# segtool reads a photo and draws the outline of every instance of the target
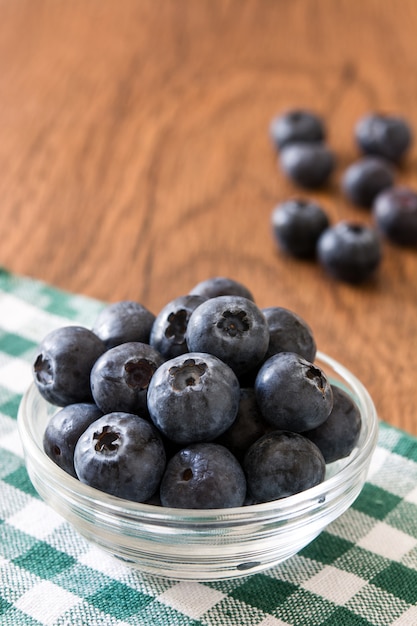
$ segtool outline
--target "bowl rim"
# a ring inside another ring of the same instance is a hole
[[[181,509],[131,501],[108,494],[81,482],[63,470],[50,459],[35,439],[33,421],[29,413],[28,407],[36,394],[41,402],[48,404],[40,395],[33,381],[24,394],[19,405],[17,419],[18,429],[27,465],[36,464],[49,479],[49,485],[63,496],[83,500],[89,509],[109,514],[113,513],[128,517],[172,525],[212,523],[252,520],[257,517],[264,519],[281,517],[287,519],[292,516],[298,517],[303,512],[311,511],[313,501],[319,508],[324,494],[341,491],[345,483],[356,473],[360,474],[369,466],[371,456],[377,444],[379,420],[375,406],[369,392],[356,376],[336,360],[321,351],[317,351],[315,363],[329,367],[349,385],[358,399],[358,403],[362,416],[366,411],[367,419],[364,438],[360,446],[347,458],[346,463],[341,469],[318,485],[280,500],[221,509]],[[361,436],[364,430],[362,425]]]

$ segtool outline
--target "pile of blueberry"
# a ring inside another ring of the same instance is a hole
[[[326,464],[348,456],[356,445],[361,429],[361,415],[351,396],[329,381],[325,373],[315,364],[316,343],[309,325],[295,313],[282,307],[259,308],[247,287],[230,278],[214,277],[197,284],[190,292],[171,301],[156,315],[135,301],[123,301],[104,306],[92,328],[67,326],[51,331],[40,344],[33,365],[34,382],[41,395],[57,408],[46,428],[43,441],[46,454],[61,468],[84,483],[118,497],[163,506],[194,509],[224,508],[276,500],[305,490],[324,481]]]
[[[417,192],[408,187],[396,185],[396,168],[404,158],[412,143],[412,131],[407,121],[400,117],[373,113],[363,117],[356,125],[354,135],[361,157],[347,168],[342,179],[342,193],[356,206],[368,209],[372,212],[374,224],[370,225],[358,222],[344,221],[331,225],[327,214],[322,207],[310,199],[296,198],[279,203],[272,212],[272,224],[275,240],[280,249],[293,256],[301,258],[317,258],[328,273],[338,279],[352,283],[360,283],[372,275],[379,265],[382,258],[381,235],[398,245],[417,246]],[[322,119],[314,113],[301,109],[288,111],[274,118],[270,126],[270,134],[275,148],[279,155],[279,163],[283,172],[297,185],[305,189],[313,189],[323,185],[328,181],[336,166],[336,156],[326,143],[326,130]]]

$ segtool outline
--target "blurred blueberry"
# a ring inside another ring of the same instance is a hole
[[[270,137],[276,149],[280,150],[285,146],[292,143],[301,142],[322,142],[325,138],[325,130],[322,118],[315,113],[307,110],[299,109],[292,109],[274,117],[270,124]]]

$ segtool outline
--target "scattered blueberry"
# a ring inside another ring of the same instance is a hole
[[[272,213],[271,218],[273,233],[276,242],[281,249],[285,252],[296,257],[305,258],[311,258],[315,256],[316,250],[316,244],[320,235],[329,225],[329,220],[327,215],[323,208],[316,203],[312,201],[299,198],[294,198],[280,203],[275,207]]]
[[[292,143],[284,147],[280,154],[279,162],[284,173],[296,184],[302,187],[309,189],[319,187],[326,183],[334,169],[336,164],[335,156],[332,150],[323,143],[315,143],[301,142],[299,143]]]
[[[315,339],[312,330],[305,320],[294,312],[283,307],[279,307],[275,306],[262,309],[268,324],[270,337],[268,349],[265,358],[269,357],[280,352],[293,352],[298,354],[308,361],[313,362],[316,356],[317,348]]]
[[[412,134],[410,126],[406,120],[397,116],[378,113],[372,113],[360,119],[355,128],[355,138],[360,149],[364,154],[375,155],[388,159],[394,162],[399,162],[406,153],[412,142]]]
[[[166,460],[164,448],[160,437],[153,425],[138,416],[122,412],[113,412],[98,419],[89,426],[79,439],[75,447],[74,462],[76,473],[80,481],[102,491],[121,498],[142,502],[151,498],[158,488],[165,468]]]
[[[169,461],[164,475],[161,482],[160,495],[163,506],[193,509],[208,509],[238,507],[243,505],[246,494],[246,480],[242,467],[230,451],[221,445],[213,443],[196,443],[184,448]]]
[[[380,239],[375,229],[367,225],[342,221],[326,230],[319,239],[317,246],[318,259],[326,271],[335,278],[353,284],[363,282],[372,276],[380,264],[382,255]]]
[[[147,417],[147,397],[148,387],[154,373],[164,360],[158,352],[148,344],[137,342],[128,342],[116,346],[106,351],[96,362],[91,372],[91,388],[94,400],[104,414],[119,411],[138,414],[143,417]]]
[[[169,359],[189,351],[185,338],[189,318],[191,314],[198,305],[205,301],[205,297],[201,296],[188,294],[176,298],[167,304],[157,315],[151,330],[149,342],[164,358]]]
[[[313,430],[303,433],[306,437],[316,444],[323,454],[326,463],[330,463],[348,456],[354,448],[359,438],[361,429],[361,417],[359,409],[354,401],[347,392],[335,385],[332,385],[333,395],[333,408],[327,420],[322,424]]]
[[[374,157],[368,156],[361,159],[350,165],[346,170],[343,176],[342,183],[343,190],[348,199],[357,205],[364,207],[371,207],[374,200],[379,193],[388,188],[393,186],[395,181],[395,175],[392,166],[385,160],[379,157]]]
[[[325,462],[322,454],[315,444],[305,437],[297,433],[278,430],[265,435],[255,442],[249,449],[245,457],[243,465],[246,476],[248,491],[255,503],[266,502],[293,495],[321,483],[324,479],[325,473]]]
[[[174,358],[162,364],[155,373],[149,385],[147,401],[151,419],[160,431],[172,441],[183,444],[213,440],[219,436],[232,424],[236,417],[239,403],[239,382],[230,367],[213,355],[204,353],[188,353]]]
[[[238,376],[242,375],[257,366],[263,359],[269,343],[269,331],[265,317],[255,303],[248,299],[240,296],[220,296],[206,300],[196,308],[189,319],[186,335],[186,339],[190,352],[207,352],[216,356],[230,366]]]
[[[394,187],[382,192],[376,197],[373,207],[373,214],[378,228],[388,239],[397,244],[407,246],[417,246],[417,193],[413,190],[407,187],[401,187]]]
[[[106,346],[107,349],[126,342],[148,342],[150,333],[155,317],[146,307],[134,301],[120,301],[109,305],[102,309],[94,323],[93,330],[102,340]]]
[[[101,411],[94,403],[79,403],[68,405],[61,409],[50,418],[45,431],[43,439],[43,448],[47,455],[62,469],[74,477],[76,477],[74,465],[74,454],[75,446],[79,438],[90,424],[103,415]]]
[[[331,411],[333,402],[332,388],[324,372],[318,367],[292,352],[281,352],[269,358],[261,367],[256,378],[255,385],[256,399],[262,415],[267,422],[277,429],[299,432],[310,430],[322,424],[328,417]]]
[[[323,122],[320,116],[310,111],[299,109],[293,109],[277,116],[273,119],[270,125],[270,133],[271,139],[276,149],[280,150],[285,146],[292,143],[305,142],[322,142],[325,138],[325,130]]]
[[[81,326],[66,326],[54,330],[47,334],[37,349],[37,354],[33,366],[34,381],[41,395],[49,402],[54,405],[62,407],[70,404],[93,401],[90,386],[90,372],[95,362],[105,350],[103,342],[90,330]]]
[[[217,276],[202,281],[197,284],[188,292],[193,295],[198,295],[203,297],[206,299],[219,296],[232,295],[244,297],[250,300],[254,301],[254,297],[251,291],[243,284],[233,279],[227,277]]]

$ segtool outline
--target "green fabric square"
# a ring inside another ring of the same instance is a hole
[[[28,475],[25,467],[21,466],[13,472],[9,474],[4,478],[4,482],[34,497],[39,498],[39,496],[32,484]]]
[[[0,334],[0,350],[6,353],[11,356],[15,357],[19,357],[23,355],[27,352],[32,351],[36,347],[36,343],[26,338],[11,332],[2,331]]]
[[[396,445],[392,451],[397,454],[401,455],[401,456],[406,458],[417,462],[417,439],[413,438],[408,435],[403,435],[405,436],[401,436]]]
[[[363,617],[354,613],[350,611],[344,607],[339,607],[319,626],[374,626],[374,624]]]
[[[67,554],[56,549],[44,542],[39,541],[26,552],[12,561],[17,565],[44,579],[51,579],[58,574],[74,565],[75,559]]]
[[[87,597],[87,601],[100,610],[117,618],[123,620],[136,613],[137,611],[153,601],[153,598],[137,591],[121,583],[114,581],[95,593]]]
[[[417,604],[417,571],[410,569],[399,563],[392,562],[387,568],[376,575],[370,582],[374,585],[388,592],[410,604]]]
[[[257,608],[267,613],[271,613],[275,607],[286,600],[288,596],[295,592],[299,587],[289,582],[271,578],[266,575],[258,574],[253,576],[233,591],[230,596]]]
[[[366,482],[359,496],[352,505],[353,508],[374,518],[379,520],[383,520],[401,501],[401,498],[375,485]]]
[[[353,547],[353,543],[324,531],[311,543],[303,549],[300,553],[303,556],[320,562],[326,564],[331,564],[343,554]]]
[[[94,593],[98,592],[103,588],[109,585],[113,582],[111,578],[89,567],[76,562],[73,566],[65,569],[54,577],[54,583],[81,598],[90,598]]]
[[[354,574],[365,580],[369,580],[385,569],[390,563],[389,559],[372,552],[366,550],[358,546],[353,546],[352,548],[343,554],[334,562],[334,566],[340,569]]]

